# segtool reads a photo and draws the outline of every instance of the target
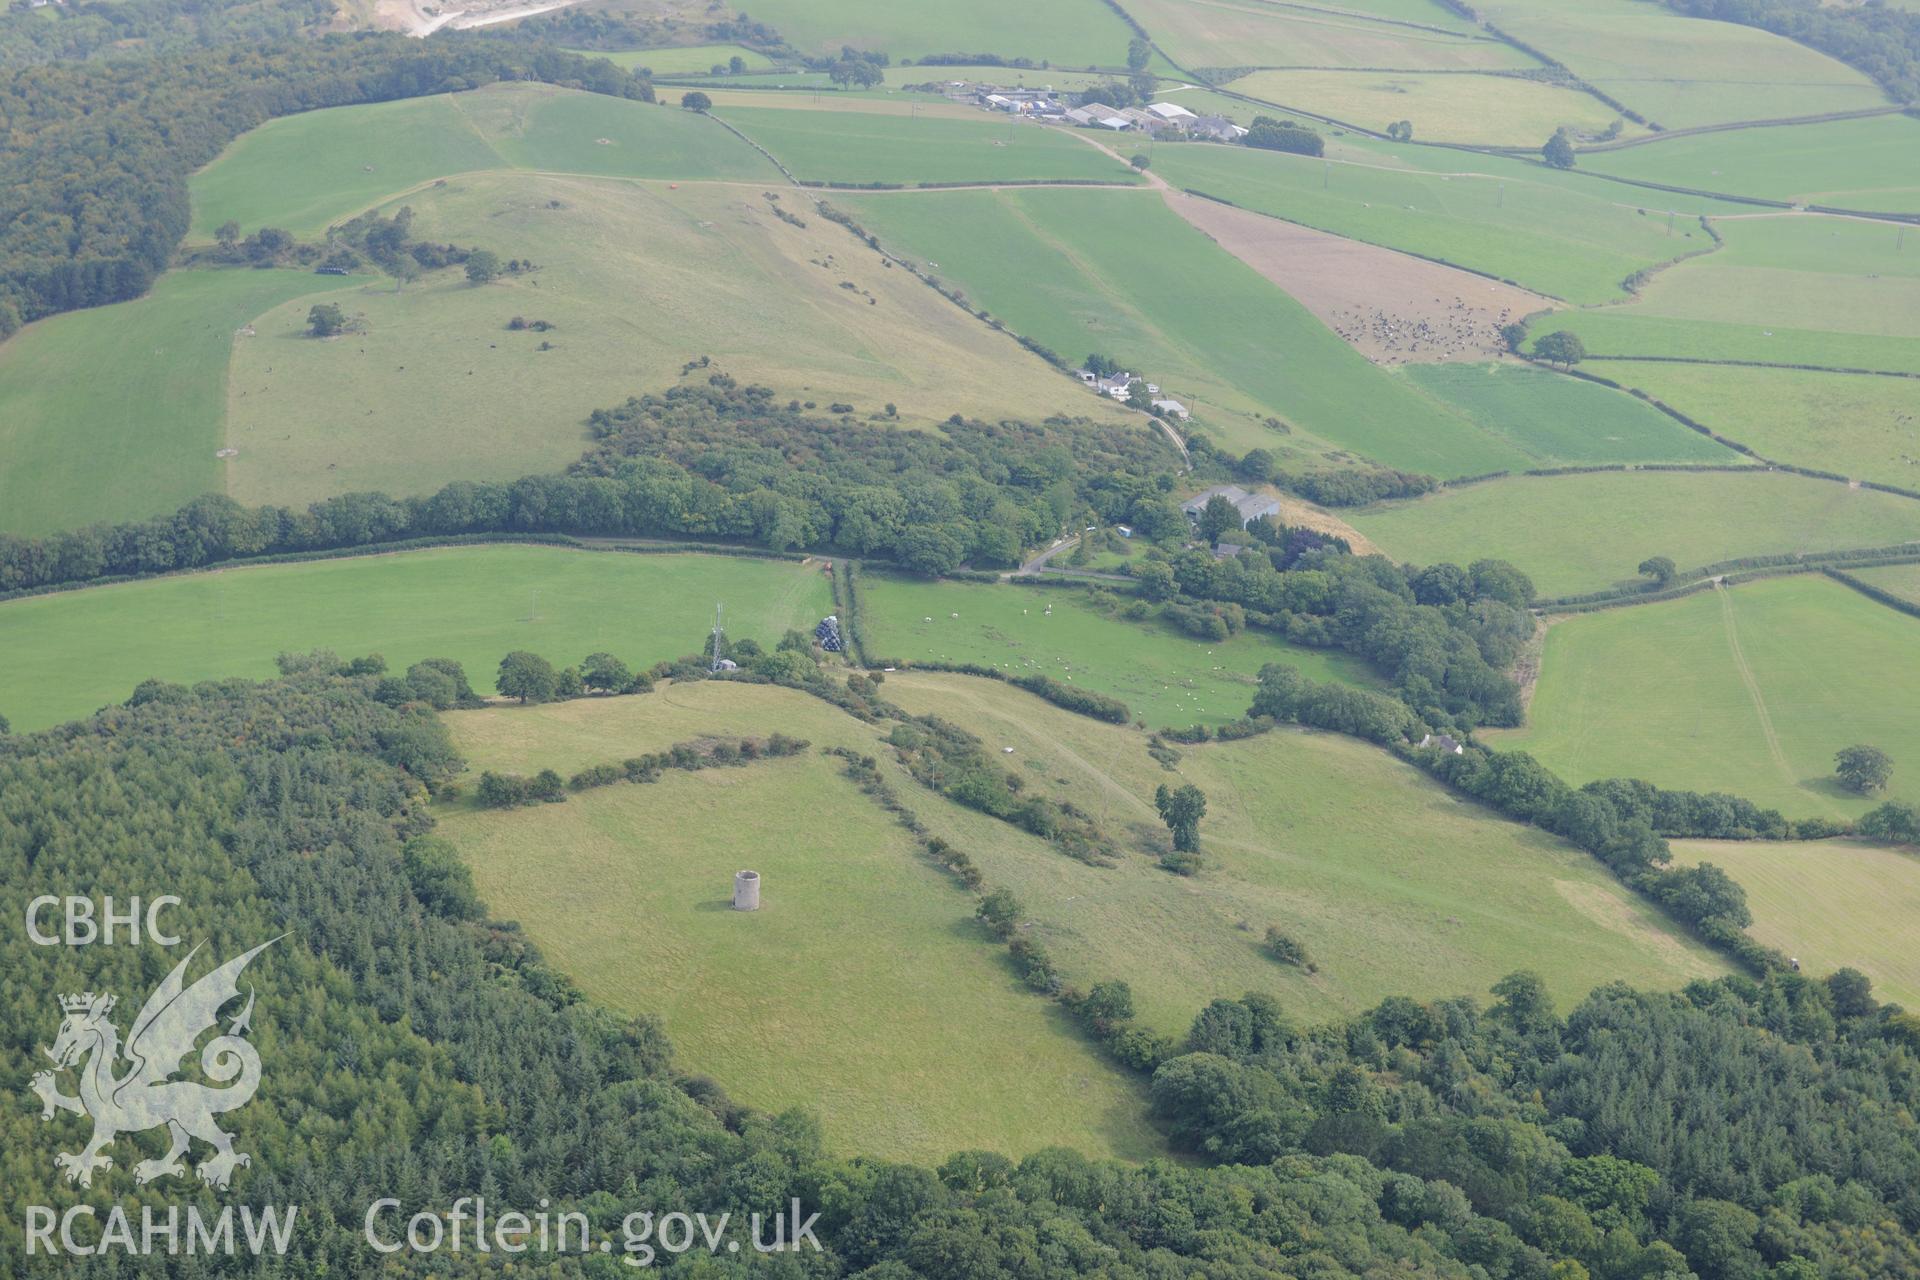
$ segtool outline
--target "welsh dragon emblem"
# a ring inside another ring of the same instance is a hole
[[[78,1096],[61,1094],[53,1071],[39,1071],[29,1084],[42,1101],[44,1122],[61,1109],[93,1118],[93,1137],[79,1153],[59,1153],[55,1160],[68,1182],[90,1187],[94,1171],[112,1166],[112,1159],[101,1153],[119,1134],[166,1126],[171,1145],[162,1159],[139,1161],[132,1170],[139,1184],[187,1172],[181,1160],[195,1137],[215,1148],[196,1168],[201,1181],[226,1189],[235,1167],[250,1164],[250,1156],[233,1151],[233,1135],[222,1130],[214,1117],[247,1104],[257,1090],[262,1070],[257,1050],[241,1036],[250,1028],[254,993],[223,1034],[211,1039],[200,1052],[202,1072],[222,1088],[172,1078],[201,1035],[217,1025],[219,1009],[240,995],[237,980],[247,965],[276,938],[236,957],[187,986],[183,977],[199,945],[154,990],[132,1023],[123,1046],[118,1031],[108,1017],[116,1002],[114,995],[87,993],[60,997],[65,1017],[54,1045],[44,1050],[59,1070],[74,1069],[78,1077]],[[123,1057],[128,1068],[115,1071]]]

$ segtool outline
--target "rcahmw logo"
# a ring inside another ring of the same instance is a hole
[[[200,1068],[212,1085],[175,1077],[203,1034],[218,1027],[221,1008],[240,996],[239,975],[278,937],[237,956],[188,985],[184,975],[200,947],[196,946],[148,997],[122,1037],[111,1016],[118,999],[108,992],[61,995],[63,1019],[54,1042],[43,1050],[56,1069],[34,1073],[28,1086],[41,1100],[43,1122],[64,1111],[90,1118],[94,1132],[79,1152],[58,1152],[54,1161],[69,1183],[90,1188],[96,1171],[113,1166],[106,1152],[119,1135],[164,1127],[170,1143],[163,1157],[138,1161],[131,1170],[140,1185],[188,1175],[184,1160],[196,1139],[212,1148],[192,1170],[202,1183],[225,1190],[235,1169],[252,1163],[216,1119],[250,1102],[262,1078],[259,1052],[245,1039],[254,1011],[254,992],[224,1030],[199,1049]],[[231,1205],[208,1222],[197,1206],[142,1209],[137,1232],[122,1208],[111,1208],[96,1242],[79,1238],[79,1220],[100,1217],[93,1205],[79,1204],[58,1213],[50,1206],[27,1206],[27,1251],[85,1255],[115,1249],[131,1252],[285,1252],[299,1208],[240,1209],[242,1232],[236,1243]],[[72,1071],[77,1092],[63,1092],[57,1075]]]

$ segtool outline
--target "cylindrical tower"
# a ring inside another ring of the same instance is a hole
[[[733,909],[741,911],[753,911],[758,909],[760,904],[760,877],[758,872],[750,870],[742,870],[735,873],[732,902]]]

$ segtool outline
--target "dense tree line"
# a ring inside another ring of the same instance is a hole
[[[302,509],[242,506],[219,494],[198,498],[172,516],[30,538],[0,534],[0,591],[201,567],[240,557],[370,546],[414,538],[482,533],[554,533],[728,539],[774,550],[808,547],[881,555],[928,574],[949,572],[965,560],[1016,564],[1024,547],[1049,539],[1078,511],[1089,510],[1123,519],[1143,493],[1184,519],[1166,498],[1176,455],[1155,433],[1110,431],[1078,420],[1052,419],[1045,423],[950,421],[938,432],[899,429],[834,415],[818,417],[760,387],[736,387],[722,374],[714,384],[685,387],[593,415],[598,444],[570,474],[533,476],[512,482],[455,482],[430,495],[399,499],[376,493],[343,494]]]
[[[1471,747],[1460,753],[1432,750],[1416,754],[1429,770],[1452,786],[1518,820],[1537,825],[1594,854],[1629,886],[1653,899],[1702,938],[1757,972],[1786,967],[1786,958],[1744,932],[1751,919],[1743,888],[1712,863],[1673,869],[1665,835],[1736,838],[1799,835],[1816,838],[1837,833],[1838,825],[1818,820],[1800,831],[1788,825],[1777,812],[1762,810],[1731,796],[1662,791],[1638,780],[1600,780],[1575,790],[1525,752],[1497,752]]]
[[[1324,140],[1320,134],[1304,125],[1263,115],[1256,115],[1242,140],[1242,144],[1251,147],[1316,157],[1324,155]]]
[[[764,739],[749,737],[676,743],[667,750],[584,768],[565,780],[564,786],[558,772],[549,769],[530,776],[483,771],[474,798],[484,808],[512,808],[565,801],[568,792],[578,792],[622,782],[648,784],[657,782],[670,769],[691,772],[713,767],[738,767],[761,760],[783,758],[806,750],[808,741],[777,732]]]
[[[741,536],[772,549],[831,545],[856,554],[885,556],[924,574],[946,573],[966,562],[1001,565],[1017,564],[1025,548],[1051,539],[1079,510],[1123,520],[1141,494],[1165,495],[1177,457],[1155,433],[1113,431],[1076,419],[988,423],[953,416],[936,432],[901,430],[859,421],[850,415],[813,416],[799,401],[780,401],[768,387],[738,386],[728,375],[714,374],[706,385],[682,386],[592,414],[588,425],[597,442],[573,474],[637,480],[657,475],[660,462],[675,463],[708,481],[688,496],[691,519],[724,536]]]
[[[1817,0],[1666,0],[1670,7],[1684,14],[1762,28],[1811,47],[1851,65],[1873,78],[1897,101],[1920,101],[1920,14],[1875,0],[1859,5],[1823,5]]]
[[[367,34],[220,46],[140,59],[118,59],[29,67],[0,81],[0,248],[0,338],[27,322],[56,312],[137,298],[168,264],[189,225],[188,176],[240,134],[275,117],[315,109],[469,89],[500,80],[536,80],[651,101],[651,83],[606,61],[464,33],[443,33],[426,42],[388,34]],[[131,13],[147,5],[101,6]]]
[[[1920,1020],[1874,1001],[1864,977],[1844,969],[1822,983],[1793,974],[1695,984],[1676,996],[1602,987],[1562,1021],[1537,977],[1521,972],[1496,983],[1491,1009],[1463,999],[1424,1004],[1397,997],[1350,1021],[1306,1029],[1268,996],[1215,1001],[1196,1019],[1182,1049],[1156,1069],[1153,1109],[1187,1147],[1217,1159],[1260,1165],[1298,1151],[1356,1156],[1383,1170],[1385,1215],[1418,1234],[1436,1227],[1490,1276],[1766,1280],[1920,1275],[1920,1125]]]
[[[1432,476],[1381,468],[1370,468],[1297,474],[1274,471],[1269,475],[1248,476],[1259,481],[1267,479],[1320,505],[1336,507],[1360,506],[1379,501],[1420,496],[1438,488],[1439,482]]]
[[[1379,556],[1358,557],[1325,548],[1303,551],[1300,544],[1264,520],[1254,526],[1264,545],[1222,561],[1200,550],[1177,553],[1167,561],[1173,587],[1185,596],[1239,606],[1247,624],[1275,632],[1299,644],[1343,649],[1366,659],[1390,679],[1394,689],[1420,719],[1432,726],[1514,725],[1521,719],[1519,688],[1506,674],[1535,628],[1527,607],[1535,594],[1530,580],[1506,561],[1482,560],[1469,565],[1399,566]],[[1134,567],[1151,595],[1149,565]]]

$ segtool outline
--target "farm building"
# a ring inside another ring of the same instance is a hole
[[[1189,128],[1192,122],[1200,119],[1195,113],[1174,103],[1153,103],[1145,110],[1163,121]]]
[[[1422,747],[1432,747],[1447,753],[1459,755],[1464,753],[1464,746],[1449,734],[1443,734],[1435,735],[1430,733],[1425,735],[1418,745]]]
[[[1166,398],[1152,400],[1152,408],[1184,421],[1190,418],[1190,411],[1179,401]]]
[[[1191,137],[1210,141],[1233,142],[1246,135],[1249,130],[1220,115],[1197,116],[1188,126],[1188,132]]]
[[[1190,522],[1197,525],[1202,513],[1214,496],[1224,497],[1236,510],[1240,517],[1240,525],[1244,527],[1265,516],[1279,517],[1280,505],[1276,499],[1265,495],[1250,492],[1237,485],[1223,485],[1207,489],[1181,505]]]

